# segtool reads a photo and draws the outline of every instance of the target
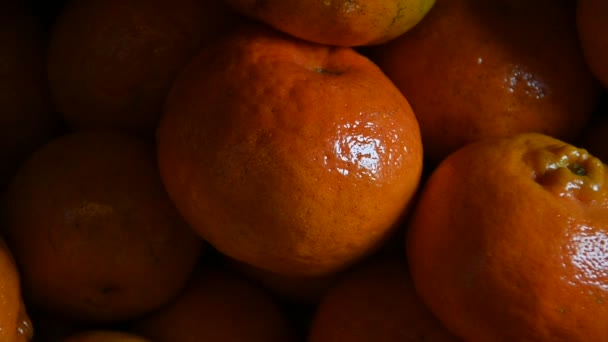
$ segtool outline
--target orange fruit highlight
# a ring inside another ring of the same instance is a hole
[[[234,342],[283,342],[296,341],[293,330],[282,309],[269,294],[227,269],[207,268],[198,273],[176,300],[162,309],[134,323],[134,331],[156,342],[190,342],[211,341]]]
[[[570,142],[579,135],[591,116],[597,104],[599,89],[582,56],[576,31],[574,2],[569,0],[540,0],[536,1],[506,0],[438,0],[426,19],[410,31],[396,39],[381,46],[370,48],[369,55],[395,83],[412,105],[420,124],[426,161],[435,164],[452,152],[470,142],[483,138],[502,137],[525,132],[539,132]]]
[[[50,82],[55,106],[72,128],[102,128],[123,129],[140,134],[152,135],[156,127],[165,97],[176,74],[201,47],[218,36],[232,24],[232,14],[220,0],[87,0],[68,2],[54,25],[51,37],[48,61]]]
[[[576,0],[577,8],[576,12],[577,20],[577,26],[582,50],[589,67],[597,78],[607,90],[608,88],[608,2],[604,0]]]
[[[33,336],[33,328],[22,299],[20,285],[20,277],[11,252],[0,237],[0,274],[2,274],[0,281],[0,340],[8,342],[26,342],[31,340]]]
[[[382,72],[369,60],[350,48],[339,48],[305,42],[261,26],[245,25],[203,50],[181,74],[171,91],[158,132],[158,156],[161,174],[167,191],[186,220],[200,235],[222,253],[234,259],[274,273],[296,276],[313,276],[332,273],[344,268],[376,250],[393,234],[417,189],[422,167],[422,148],[417,121],[407,101]]]
[[[239,12],[268,24],[274,28],[299,38],[322,44],[344,46],[356,46],[378,44],[393,39],[409,30],[421,21],[434,5],[435,0],[339,0],[335,1],[281,0],[226,0],[232,7]]]
[[[87,130],[59,137],[38,150],[24,163],[11,183],[6,196],[6,237],[20,269],[26,300],[39,308],[80,321],[118,321],[132,318],[164,305],[175,296],[188,280],[200,253],[201,240],[185,223],[169,199],[163,187],[158,173],[153,145],[137,138],[116,132]]]
[[[489,139],[470,144],[453,153],[439,164],[425,184],[414,212],[407,236],[407,253],[413,281],[421,299],[449,330],[466,341],[608,341],[608,330],[605,323],[608,319],[608,185],[608,167],[584,150],[548,136],[536,133],[528,133],[501,139]]]
[[[325,293],[314,316],[309,331],[308,342],[337,342],[341,341],[358,342],[370,341],[383,342],[403,341],[452,342],[461,341],[449,333],[418,298],[407,270],[407,265],[397,257],[385,257],[377,259],[370,259],[354,268],[338,280],[336,284]]]

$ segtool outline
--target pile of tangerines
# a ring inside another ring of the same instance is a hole
[[[510,341],[608,342],[608,41],[608,2],[604,0],[113,0],[1,0],[0,15],[0,341],[114,342],[159,341],[277,342]]]

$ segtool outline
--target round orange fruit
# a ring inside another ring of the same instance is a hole
[[[134,322],[134,331],[156,342],[190,342],[211,341],[234,342],[284,342],[297,341],[293,329],[282,308],[269,293],[227,268],[218,269],[214,266],[200,270],[177,299],[162,309]]]
[[[369,55],[396,84],[410,102],[419,121],[427,161],[434,165],[450,153],[468,143],[482,138],[501,137],[530,131],[543,133],[569,142],[580,134],[596,107],[599,96],[599,87],[589,70],[581,52],[576,30],[574,1],[566,0],[539,0],[535,1],[507,0],[438,0],[424,21],[405,34],[383,45],[370,48]]]
[[[140,134],[153,135],[160,115],[165,97],[176,74],[198,50],[209,41],[214,39],[232,24],[232,12],[227,9],[221,0],[88,0],[68,2],[55,22],[51,34],[48,59],[49,77],[55,107],[73,129],[104,128],[121,129]]]
[[[305,42],[260,25],[245,25],[203,51],[185,69],[172,88],[158,131],[158,157],[162,179],[170,196],[190,226],[220,252],[234,259],[274,273],[297,276],[313,276],[331,273],[344,268],[376,250],[393,234],[417,189],[422,167],[422,148],[417,121],[407,101],[375,64],[350,48],[339,48]]]
[[[322,44],[345,46],[357,46],[378,44],[393,39],[409,30],[421,21],[434,5],[435,0],[343,0],[321,1],[295,0],[226,0],[234,9],[243,14],[261,21],[279,30],[299,38]]]
[[[433,172],[423,187],[408,230],[406,247],[412,278],[420,298],[451,332],[467,341],[608,341],[608,330],[605,323],[608,319],[608,167],[585,150],[548,136],[537,133],[526,133],[505,138],[481,140],[461,148],[442,161]]]
[[[188,280],[200,254],[201,240],[185,223],[169,199],[162,185],[156,163],[154,146],[143,140],[120,132],[87,130],[62,136],[48,143],[29,157],[10,184],[6,197],[6,224],[4,231],[20,271],[26,300],[38,308],[79,321],[118,321],[132,318],[164,305],[175,296]]]
[[[399,258],[394,256],[370,259],[350,270],[337,281],[323,296],[313,317],[307,342],[337,342],[341,341],[358,342],[374,341],[379,342],[409,341],[444,342],[456,342],[461,341],[449,333],[421,301],[416,293],[407,269],[406,263],[402,261],[399,254]]]

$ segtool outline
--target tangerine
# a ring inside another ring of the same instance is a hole
[[[426,160],[433,165],[463,145],[479,139],[504,136],[531,131],[543,133],[570,142],[581,133],[596,108],[600,94],[598,84],[589,70],[580,49],[575,20],[575,2],[568,0],[540,0],[536,1],[506,0],[438,0],[425,20],[408,32],[389,42],[369,49],[368,54],[395,83],[410,102],[420,124]]]
[[[118,321],[132,318],[164,305],[175,296],[188,280],[200,254],[202,241],[184,222],[163,188],[156,163],[154,146],[145,140],[116,131],[87,130],[68,134],[54,139],[33,153],[21,167],[10,184],[6,195],[5,232],[9,246],[13,252],[22,277],[25,298],[38,308],[79,321]]]
[[[190,226],[219,251],[234,259],[277,274],[297,276],[313,276],[337,272],[376,250],[395,232],[417,189],[422,167],[422,148],[418,124],[407,100],[374,63],[351,48],[333,47],[306,42],[260,25],[250,24],[241,27],[202,51],[181,74],[171,91],[157,134],[160,172],[168,193]]]
[[[605,323],[608,319],[608,176],[608,167],[585,150],[549,136],[537,133],[526,133],[505,138],[485,139],[466,145],[443,160],[426,181],[413,213],[406,240],[407,254],[413,281],[421,299],[451,332],[467,341],[608,341],[608,330]]]

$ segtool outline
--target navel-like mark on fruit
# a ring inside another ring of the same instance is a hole
[[[605,167],[599,159],[591,155],[585,150],[566,144],[562,144],[536,149],[528,152],[524,158],[532,169],[532,178],[538,183],[562,197],[577,193],[577,197],[586,198],[597,192],[603,187],[605,178]]]
[[[585,176],[587,173],[587,171],[585,167],[577,163],[573,163],[573,164],[567,166],[569,170],[573,173],[578,176]]]

